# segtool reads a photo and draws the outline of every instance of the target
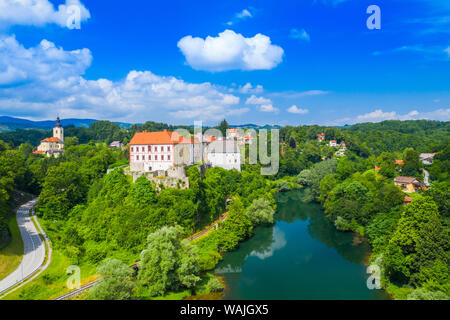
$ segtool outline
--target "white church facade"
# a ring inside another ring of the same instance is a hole
[[[64,129],[60,122],[60,118],[58,117],[55,125],[53,129],[53,136],[45,139],[41,140],[40,145],[36,148],[38,149],[32,153],[36,154],[40,154],[48,156],[48,157],[53,156],[57,157],[64,152]]]

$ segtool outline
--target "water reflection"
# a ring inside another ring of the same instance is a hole
[[[365,272],[364,259],[369,252],[369,246],[365,243],[353,246],[353,234],[337,231],[333,225],[326,217],[319,204],[305,202],[306,195],[304,190],[282,193],[277,196],[277,202],[276,225],[269,227],[259,227],[255,229],[253,238],[241,243],[237,250],[225,254],[223,261],[219,265],[215,272],[223,276],[227,284],[225,295],[226,299],[377,299],[385,297],[380,290],[371,291],[366,288],[366,281],[368,276]]]

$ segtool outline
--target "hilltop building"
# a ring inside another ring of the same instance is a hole
[[[436,153],[421,153],[419,157],[421,162],[425,165],[431,165],[433,162],[434,157]]]
[[[123,147],[123,143],[122,143],[119,141],[114,141],[109,144],[109,148],[121,148]]]
[[[53,137],[51,137],[41,140],[40,145],[36,148],[38,149],[32,153],[36,154],[44,154],[49,157],[53,155],[57,157],[64,152],[64,129],[60,123],[60,119],[61,118],[57,117],[56,123],[53,129]]]
[[[414,177],[411,177],[399,176],[394,179],[394,184],[399,187],[400,187],[403,192],[411,193],[421,189],[425,189],[425,184]]]
[[[166,131],[152,132],[145,131],[136,133],[130,142],[130,171],[141,171],[148,172],[162,170],[167,170],[179,165],[191,165],[195,163],[201,162],[203,158],[202,145],[197,139],[184,137],[175,132]]]
[[[331,147],[337,147],[337,143],[336,140],[330,140],[329,145]]]
[[[325,140],[325,134],[323,133],[321,133],[317,135],[317,139],[320,143],[321,142]]]
[[[241,172],[241,163],[240,150],[239,146],[237,142],[232,140],[226,140],[224,141],[214,141],[208,145],[207,150],[207,162],[211,164],[213,168],[214,167],[221,167],[228,170],[235,169]]]

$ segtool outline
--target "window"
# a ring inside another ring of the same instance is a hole
[[[149,155],[149,160],[151,160],[151,155]]]
[[[164,160],[164,155],[162,155],[161,158],[161,160]]]
[[[157,151],[157,147],[154,147],[154,151],[156,152]]]
[[[145,152],[145,148],[143,146],[142,148],[142,152]]]
[[[155,160],[158,160],[158,156],[156,154],[155,156]]]
[[[148,151],[151,152],[151,146],[148,146]]]
[[[139,160],[139,155],[137,155],[136,158],[136,160]]]
[[[134,150],[133,146],[132,148],[131,146],[131,152],[135,151]]]
[[[168,152],[170,152],[170,146],[168,146],[167,149]],[[170,158],[169,159],[170,161]]]
[[[146,161],[145,160],[145,155],[143,155],[142,160]]]
[[[164,148],[165,147],[161,146],[161,152],[165,151],[164,150]]]
[[[169,161],[171,156],[169,155],[168,155],[168,159]]]

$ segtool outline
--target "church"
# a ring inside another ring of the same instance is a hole
[[[64,152],[64,130],[60,122],[60,118],[58,117],[55,125],[53,129],[53,136],[42,140],[36,151],[32,152],[35,154],[44,154],[49,157],[53,155],[57,157]]]

